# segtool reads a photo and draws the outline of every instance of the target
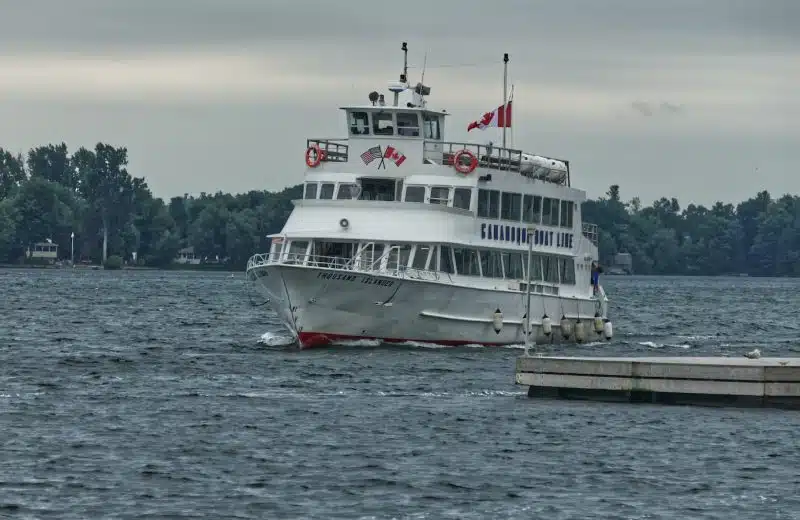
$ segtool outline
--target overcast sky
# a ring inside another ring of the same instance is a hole
[[[340,105],[367,102],[367,93],[396,78],[402,66],[401,42],[408,40],[411,82],[417,82],[425,51],[428,55],[425,83],[433,88],[428,106],[447,109],[449,140],[499,141],[497,130],[466,134],[466,124],[502,102],[502,53],[510,53],[509,76],[515,87],[514,147],[571,160],[573,184],[595,198],[617,183],[625,200],[638,195],[647,204],[662,196],[678,197],[684,206],[689,202],[740,201],[765,188],[775,195],[800,192],[800,0],[609,0],[497,1],[453,0],[389,2],[355,0],[0,0],[0,146],[15,152],[50,142],[66,142],[71,150],[101,141],[128,148],[131,174],[145,177],[155,194],[164,198],[185,193],[278,189],[301,182],[306,137],[346,135]]]

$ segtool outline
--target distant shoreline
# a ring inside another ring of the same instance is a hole
[[[123,266],[118,269],[113,270],[140,271],[206,271],[239,273],[243,270],[232,268],[227,266],[213,265],[204,266],[200,265],[179,265],[164,267],[130,266]],[[82,270],[106,270],[102,265],[92,264],[78,264],[72,266],[23,264],[0,264],[0,269],[33,269],[56,270],[67,270],[71,269]]]

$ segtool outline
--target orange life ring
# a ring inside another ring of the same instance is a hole
[[[454,154],[453,161],[454,167],[458,172],[466,175],[474,171],[478,165],[478,161],[474,154],[472,154],[468,149],[463,149]],[[469,164],[462,164],[460,159],[463,154],[469,157]]]
[[[319,146],[315,144],[316,145],[309,146],[306,152],[305,156],[305,160],[308,167],[312,168],[317,167],[324,158],[324,153]],[[312,156],[312,152],[316,152],[313,158]]]

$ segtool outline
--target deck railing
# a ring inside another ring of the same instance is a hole
[[[511,149],[471,143],[455,142],[425,141],[423,145],[423,155],[428,161],[450,166],[454,164],[455,155],[461,150],[465,149],[474,155],[478,162],[478,167],[500,170],[520,172],[522,165],[522,151]]]
[[[582,234],[588,239],[596,246],[598,246],[599,236],[598,227],[596,224],[588,223],[582,223]]]
[[[476,158],[478,167],[495,170],[516,172],[528,177],[555,183],[570,185],[569,172],[561,170],[552,170],[544,166],[537,165],[529,161],[523,162],[524,151],[496,146],[471,143],[438,141],[424,140],[422,158],[423,164],[432,164],[448,166],[453,166],[456,154],[461,150],[468,150]],[[314,138],[307,140],[307,148],[318,147],[322,153],[321,162],[334,162],[338,163],[349,162],[349,145],[347,139],[337,138]],[[462,161],[468,161],[467,157],[462,157]]]
[[[449,273],[402,266],[383,269],[379,268],[384,254],[366,265],[361,262],[356,262],[358,257],[349,258],[333,256],[309,255],[302,253],[290,253],[282,255],[282,259],[273,259],[269,253],[261,253],[252,255],[247,263],[247,271],[260,267],[276,264],[291,265],[301,265],[344,270],[368,274],[378,274],[418,280],[437,281],[447,279],[452,283],[452,278]]]
[[[315,147],[319,147],[323,154],[321,161],[324,162],[348,162],[349,146],[346,139],[307,139],[307,148]]]

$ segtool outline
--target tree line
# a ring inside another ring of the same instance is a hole
[[[35,147],[23,155],[0,148],[0,263],[22,263],[31,245],[48,239],[59,246],[59,258],[70,259],[73,232],[75,260],[103,264],[111,254],[142,266],[165,267],[171,264],[181,249],[190,246],[203,261],[242,270],[251,254],[269,250],[267,235],[279,232],[292,209],[292,200],[303,197],[301,184],[278,192],[254,191],[236,195],[221,193],[173,197],[168,202],[153,196],[144,178],[132,176],[127,170],[128,149],[99,142],[92,150],[82,147],[70,154],[65,143]],[[693,203],[682,209],[676,198],[661,198],[645,208],[637,197],[623,203],[618,185],[613,185],[603,197],[583,203],[583,221],[598,224],[601,263],[611,264],[616,253],[630,253],[636,274],[695,274],[699,275],[744,274],[767,276],[800,276],[800,199],[788,194],[774,200],[766,190],[737,205],[719,202],[708,208]]]

